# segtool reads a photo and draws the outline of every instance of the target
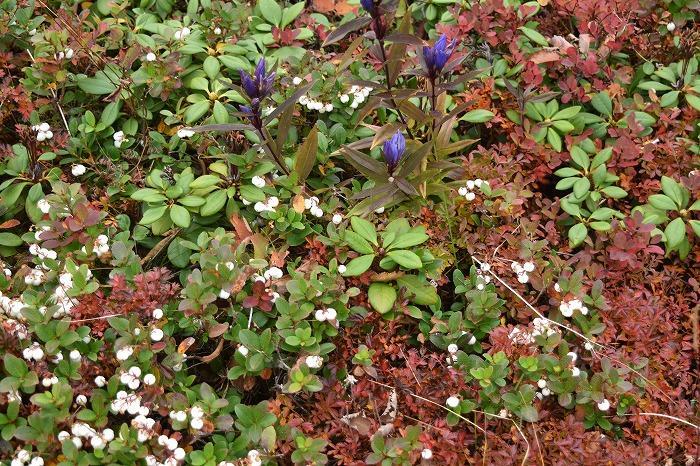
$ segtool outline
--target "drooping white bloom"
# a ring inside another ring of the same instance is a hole
[[[98,387],[103,387],[106,385],[106,381],[105,377],[100,375],[101,376],[97,376],[94,380],[95,385]]]
[[[113,138],[115,147],[119,148],[127,140],[123,131],[118,131],[113,134]]]
[[[427,449],[423,449],[421,453],[421,457],[426,460],[430,460],[433,456],[433,454],[432,450],[425,448]]]
[[[343,103],[347,103],[349,100],[349,95],[345,94],[341,94],[339,98],[342,104]]]
[[[333,308],[327,308],[326,311],[326,316],[327,320],[335,320],[337,316],[337,311]]]
[[[314,315],[317,321],[322,322],[326,321],[327,320],[327,316],[325,311],[322,309],[318,309],[320,310],[316,310]]]
[[[338,272],[342,274],[346,272],[347,268],[345,265],[341,264],[338,267]]]
[[[149,373],[145,375],[143,379],[143,383],[146,385],[153,385],[156,381],[155,375],[150,373]]]
[[[86,167],[84,165],[80,164],[75,164],[77,165],[73,165],[71,169],[71,173],[75,176],[79,176],[83,175],[86,171]]]
[[[255,186],[259,188],[261,188],[265,187],[266,183],[264,178],[260,176],[253,176],[251,180],[251,183]]]
[[[666,27],[669,32],[673,32],[676,28],[676,26],[674,22],[669,22]]]
[[[188,36],[190,35],[191,31],[188,27],[183,27],[183,28],[175,32],[173,37],[177,40],[183,40]]]
[[[244,356],[244,357],[248,355],[249,354],[249,350],[246,346],[242,345],[241,344],[238,348],[238,352]]]
[[[155,53],[151,52],[150,52],[145,56],[145,60],[148,62],[152,62],[155,61],[157,57],[156,57]]]
[[[195,133],[194,131],[189,128],[182,128],[177,131],[177,136],[181,139],[185,139],[190,137],[194,135]]]
[[[459,349],[457,345],[453,343],[448,345],[447,349],[450,354],[455,354],[458,350]]]
[[[280,268],[272,266],[268,270],[264,272],[263,276],[267,279],[277,279],[281,278],[284,274],[284,273]]]
[[[464,196],[464,198],[468,201],[472,201],[474,200],[476,196],[475,193],[471,192],[467,192]]]
[[[152,311],[152,315],[154,319],[160,319],[162,318],[164,314],[162,309],[158,308],[157,308]]]
[[[218,295],[220,299],[228,299],[230,296],[230,292],[229,292],[226,290],[222,289],[221,291],[220,289],[219,295]]]
[[[302,78],[298,77],[294,77],[292,81],[294,85],[298,85],[301,84],[302,80]]]
[[[537,383],[538,387],[541,389],[545,388],[547,385],[547,381],[544,379],[539,379]]]
[[[456,396],[450,396],[446,401],[446,405],[451,408],[455,408],[459,406],[460,402],[459,398]]]
[[[602,400],[602,401],[597,404],[598,409],[602,411],[606,411],[610,408],[610,404],[609,400],[605,399]]]
[[[334,214],[332,218],[332,222],[336,225],[340,224],[342,222],[343,218],[343,217],[341,214],[337,213],[335,214]]]
[[[202,429],[204,424],[203,419],[199,418],[194,418],[190,420],[190,425],[193,429],[197,430],[201,430]]]
[[[47,214],[50,210],[51,206],[50,205],[46,199],[40,199],[37,203],[37,207],[42,213]]]
[[[578,377],[580,374],[580,369],[578,367],[574,367],[570,370],[572,371],[572,376],[574,377]]]
[[[529,261],[523,264],[523,268],[525,272],[533,272],[535,269],[535,265],[533,262]]]

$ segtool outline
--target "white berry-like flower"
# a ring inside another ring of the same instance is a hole
[[[535,265],[533,262],[529,261],[524,264],[523,263],[523,268],[525,271],[526,272],[533,272],[535,269]]]
[[[674,22],[669,22],[666,27],[669,32],[673,32],[676,28],[676,26]]]
[[[337,311],[333,308],[327,308],[326,311],[326,316],[327,320],[335,320],[337,316]]]
[[[261,188],[265,187],[266,183],[264,178],[260,176],[253,176],[251,180],[252,184],[257,187]]]
[[[219,298],[224,299],[228,299],[230,296],[230,292],[229,292],[226,290],[222,289],[219,293]]]
[[[101,376],[97,376],[94,380],[95,385],[98,387],[103,387],[106,385],[106,381],[105,377],[100,375]]]
[[[65,51],[65,58],[69,60],[74,56],[74,50],[71,48],[66,48]]]
[[[323,358],[319,356],[315,355],[311,355],[306,357],[305,362],[308,367],[313,369],[317,369],[321,367],[322,367],[323,362]]]
[[[183,27],[183,28],[179,30],[174,33],[174,38],[177,40],[184,40],[191,32],[189,28],[187,27]]]
[[[341,214],[337,213],[335,214],[334,214],[332,218],[332,222],[336,225],[340,224],[342,222],[343,218],[343,217]]]
[[[152,315],[154,319],[160,319],[162,318],[164,314],[162,309],[158,308],[157,308],[152,311]]]
[[[476,196],[475,193],[471,192],[469,192],[464,195],[464,196],[467,201],[472,201],[474,200]]]
[[[475,187],[475,182],[472,180],[468,180],[466,183],[466,188],[469,190],[473,190]]]
[[[238,347],[238,352],[242,354],[244,357],[248,355],[249,354],[249,350],[246,346],[242,345]]]
[[[215,35],[220,35],[222,32],[221,28],[217,27],[213,31]]]
[[[551,390],[548,388],[546,387],[542,389],[541,392],[543,396],[549,396],[551,394]]]
[[[582,306],[580,309],[580,313],[583,315],[587,315],[589,311],[589,310],[586,306]]]
[[[430,460],[433,456],[433,454],[432,450],[425,448],[427,449],[423,449],[421,453],[421,457],[426,460]]]
[[[180,448],[176,448],[173,453],[173,457],[177,460],[180,461],[184,459],[186,455],[186,453],[184,449]]]
[[[155,328],[151,330],[150,336],[151,340],[157,342],[163,339],[164,333],[162,329],[158,328]]]
[[[560,287],[559,283],[555,283],[554,286],[555,291],[557,292],[561,292],[561,285]]]
[[[527,274],[523,273],[518,275],[518,281],[523,284],[528,283],[529,279],[529,277]]]
[[[564,317],[571,317],[573,314],[573,310],[567,302],[562,302],[559,307],[559,309],[561,313]]]
[[[345,94],[341,94],[339,98],[342,104],[343,103],[347,103],[349,100],[349,95]]]
[[[292,81],[294,85],[298,85],[301,84],[302,80],[302,78],[298,77],[294,77]]]
[[[281,278],[284,274],[282,270],[280,268],[276,267],[272,266],[274,267],[270,267],[264,274],[264,277],[269,280],[270,279],[277,279]]]
[[[79,361],[81,358],[82,357],[80,352],[77,350],[72,350],[69,354],[69,358],[73,361]]]
[[[580,374],[580,369],[578,367],[574,367],[570,370],[572,371],[572,376],[574,377],[578,377]]]
[[[458,346],[455,344],[453,343],[448,345],[447,349],[450,354],[455,354],[458,350]]]
[[[118,148],[127,140],[123,131],[118,131],[113,134],[114,145]]]
[[[84,405],[87,403],[87,399],[86,396],[81,394],[76,397],[76,404],[80,405]]]
[[[145,57],[145,59],[146,61],[151,62],[155,61],[157,57],[156,57],[155,53],[151,52],[149,52]]]
[[[545,388],[547,385],[547,381],[544,379],[539,379],[537,383],[538,387],[541,389]]]
[[[597,404],[598,409],[602,411],[606,411],[610,408],[610,404],[609,400],[605,399],[602,400],[602,401]]]
[[[568,356],[571,358],[573,364],[574,363],[575,363],[577,359],[577,354],[574,352],[568,352],[567,355]]]
[[[193,429],[197,430],[201,430],[203,427],[204,423],[202,419],[200,418],[194,418],[190,420],[190,425]]]
[[[469,192],[467,188],[463,186],[458,189],[458,193],[460,196],[464,196]]]
[[[326,321],[327,320],[327,316],[325,311],[321,309],[317,310],[316,310],[314,315],[317,321],[322,322]]]
[[[150,374],[146,374],[143,379],[143,383],[146,385],[153,385],[156,381],[154,374],[148,373]]]
[[[385,211],[385,207],[383,206],[375,210],[375,213],[380,214],[381,214]]]
[[[73,165],[71,169],[71,173],[75,176],[79,176],[83,175],[86,171],[86,167],[84,165],[80,164],[75,164],[77,165]]]
[[[341,264],[338,267],[338,272],[342,274],[346,272],[347,268],[345,265]]]
[[[472,336],[468,342],[469,345],[471,345],[475,344],[477,340],[476,340],[475,336]]]
[[[450,396],[446,401],[447,406],[451,408],[455,408],[459,406],[460,402],[459,398],[456,396]]]
[[[473,180],[475,185],[475,186],[480,188],[484,182],[482,179],[476,178],[478,179]]]
[[[584,344],[584,348],[588,351],[590,351],[594,349],[594,345],[593,344],[589,342],[585,342]]]

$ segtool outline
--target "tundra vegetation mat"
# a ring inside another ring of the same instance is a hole
[[[696,0],[313,0],[308,2],[188,0],[0,0],[0,462],[3,466],[484,465],[700,465],[699,373],[700,143],[700,3]]]

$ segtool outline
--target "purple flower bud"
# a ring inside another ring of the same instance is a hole
[[[272,93],[272,88],[274,81],[275,73],[271,73],[267,74],[266,69],[266,64],[264,58],[261,58],[256,66],[253,76],[240,69],[239,72],[243,89],[249,98],[253,99],[257,98],[261,100],[268,96]]]
[[[406,142],[404,137],[400,130],[399,130],[388,140],[383,144],[383,155],[390,174],[394,171],[402,157],[406,146]]]
[[[361,4],[364,9],[372,16],[375,16],[377,9],[374,0],[361,0]]]
[[[428,76],[433,79],[440,75],[445,65],[448,61],[454,51],[456,44],[456,40],[454,40],[448,44],[446,36],[442,34],[432,47],[424,46],[423,49],[423,56]]]

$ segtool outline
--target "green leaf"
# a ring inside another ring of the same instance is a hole
[[[551,128],[547,128],[546,137],[547,135],[547,140],[554,150],[561,153],[562,147],[562,143],[561,138],[557,132],[553,128],[549,127]]]
[[[20,246],[23,242],[21,238],[17,235],[9,232],[0,232],[0,246],[13,247]]]
[[[676,206],[682,207],[683,203],[683,188],[674,180],[666,176],[662,176],[661,182],[662,190],[668,197],[672,199]]]
[[[207,196],[205,204],[201,208],[199,213],[203,216],[209,216],[214,214],[220,211],[224,206],[227,200],[227,194],[225,190],[217,190]]]
[[[687,103],[695,109],[695,110],[700,111],[700,97],[690,94],[686,94],[685,96]]]
[[[21,359],[11,354],[6,353],[3,360],[4,365],[5,369],[9,375],[19,378],[21,378],[28,372],[28,368],[25,362]]]
[[[466,121],[472,123],[483,123],[491,120],[495,116],[493,112],[483,109],[476,109],[468,112],[460,118],[460,121]]]
[[[698,220],[690,220],[689,223],[695,235],[700,238],[700,221]]]
[[[580,171],[570,167],[564,167],[554,172],[555,175],[559,177],[570,177],[582,175]]]
[[[104,75],[98,78],[96,77],[92,78],[88,77],[78,79],[77,84],[80,89],[89,94],[99,95],[110,94],[114,92],[118,87]]]
[[[421,244],[429,239],[428,235],[421,231],[410,231],[410,232],[402,234],[392,242],[388,248],[389,250],[398,249],[402,249],[412,247]]]
[[[649,203],[655,208],[667,211],[674,211],[678,209],[678,207],[671,198],[663,194],[656,194],[649,196]]]
[[[214,80],[219,73],[220,68],[220,64],[217,58],[213,56],[208,56],[203,63],[203,69],[205,73],[209,78],[210,80]]]
[[[344,236],[345,240],[350,246],[354,250],[359,253],[364,254],[373,254],[374,251],[370,243],[358,234],[350,230],[346,230]]]
[[[305,4],[304,0],[284,9],[282,15],[282,20],[280,26],[282,28],[292,23],[296,17],[298,17],[304,9]]]
[[[103,111],[100,118],[100,122],[104,124],[105,128],[113,124],[116,120],[118,118],[121,105],[121,101],[116,101],[106,105]]]
[[[582,223],[578,223],[571,228],[568,233],[568,237],[570,242],[571,247],[575,247],[579,245],[587,238],[588,232],[586,225]]]
[[[275,0],[260,0],[258,6],[264,18],[269,22],[276,26],[280,26],[282,19],[282,8],[277,4]]]
[[[371,266],[375,258],[375,254],[368,254],[366,255],[360,256],[350,261],[346,266],[346,270],[343,274],[343,276],[355,276],[360,275],[368,270]]]
[[[208,174],[200,176],[190,183],[189,187],[194,190],[195,189],[205,189],[217,184],[222,180],[217,176]]]
[[[167,209],[167,206],[158,206],[160,207],[155,207],[147,209],[144,213],[143,217],[139,223],[142,225],[148,225],[153,223],[160,219],[165,213]]]
[[[170,217],[174,224],[183,228],[189,227],[191,223],[191,217],[189,212],[186,208],[182,206],[177,204],[173,204],[170,208]]]
[[[522,408],[516,411],[519,417],[528,422],[532,422],[533,423],[538,421],[539,417],[537,409],[533,406],[523,406]]]
[[[616,186],[610,186],[603,188],[601,191],[607,196],[614,199],[618,199],[623,198],[627,196],[627,192],[621,188],[620,188]]]
[[[422,262],[419,256],[412,252],[407,250],[396,250],[387,252],[387,256],[393,260],[398,264],[403,267],[409,269],[417,269],[422,267]]]
[[[613,108],[612,102],[609,96],[606,91],[602,91],[591,98],[591,103],[596,110],[600,113],[606,116],[611,117]]]
[[[669,248],[674,248],[680,244],[686,236],[686,229],[685,224],[682,218],[676,218],[668,224],[664,231],[664,234],[666,238],[666,242]]]
[[[588,154],[582,149],[578,146],[573,146],[571,149],[570,154],[573,161],[579,166],[585,170],[589,169],[590,163],[590,158]]]
[[[184,119],[187,124],[191,124],[195,122],[205,115],[209,111],[210,105],[210,101],[204,100],[191,105],[186,110],[183,115]]]
[[[383,283],[374,283],[369,287],[368,294],[368,299],[373,308],[378,312],[382,314],[388,312],[392,309],[397,298],[397,292],[393,286]]]
[[[375,229],[372,223],[360,217],[355,216],[350,219],[351,225],[354,231],[360,235],[360,236],[376,246],[378,245],[377,234]]]
[[[575,116],[580,112],[581,108],[580,106],[572,106],[560,110],[556,114],[552,116],[551,120],[568,120]]]
[[[577,180],[573,186],[573,193],[575,197],[579,200],[584,199],[588,193],[590,188],[590,183],[589,179],[585,177],[582,177]]]
[[[540,33],[533,29],[524,26],[519,28],[528,39],[537,44],[544,47],[548,47],[549,43],[545,37]]]

